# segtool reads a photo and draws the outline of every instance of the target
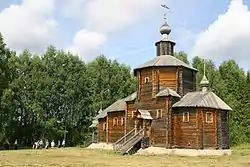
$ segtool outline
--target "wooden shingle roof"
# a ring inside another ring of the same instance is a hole
[[[134,72],[139,69],[145,68],[148,67],[165,67],[169,66],[176,67],[184,67],[195,71],[199,71],[198,70],[187,64],[173,56],[169,55],[160,55],[162,56],[158,56],[151,60],[145,63],[137,68],[134,69]]]
[[[120,99],[118,100],[114,103],[109,106],[109,107],[105,109],[107,112],[107,113],[112,112],[121,111],[125,111],[126,109],[126,101],[125,103],[124,99]]]
[[[118,100],[99,113],[95,118],[95,119],[99,119],[104,118],[108,115],[106,114],[110,112],[125,111],[126,109],[126,101],[125,103],[124,99],[120,99]]]
[[[98,120],[98,119],[105,118],[107,116],[107,112],[104,110],[103,110],[94,118]]]
[[[152,120],[153,119],[151,115],[149,110],[140,110],[139,108],[138,112],[141,114],[141,118],[149,120]]]
[[[160,90],[156,95],[156,97],[165,97],[163,96],[167,97],[165,96],[171,96],[180,98],[181,97],[178,93],[173,90],[169,88],[161,87]]]
[[[133,93],[125,98],[124,97],[124,101],[126,101],[126,102],[135,100],[137,97],[137,92],[135,92]]]
[[[220,98],[214,93],[210,91],[209,92],[205,92],[199,91],[201,92],[190,92],[185,95],[181,100],[173,105],[173,107],[196,107],[207,108],[211,108],[225,110],[231,111],[232,109]]]
[[[94,119],[96,120],[93,120],[91,125],[89,126],[92,128],[99,126],[98,125],[98,120]]]

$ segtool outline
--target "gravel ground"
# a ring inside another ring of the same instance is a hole
[[[160,147],[149,147],[149,148],[137,150],[139,151],[134,155],[171,155],[188,156],[218,156],[231,155],[231,150],[205,150],[187,149],[168,149]],[[107,150],[111,150],[113,149],[112,144],[100,143],[93,143],[89,146],[87,147],[90,149],[96,149]]]
[[[93,149],[99,149],[108,150],[112,150],[113,148],[112,144],[100,143],[92,143],[91,145],[86,148]]]
[[[168,155],[172,155],[189,156],[218,156],[231,155],[231,150],[205,150],[187,149],[167,149],[159,147],[149,147],[149,148],[137,150],[139,151],[135,154],[138,155],[152,155],[150,154],[157,155],[165,154]]]

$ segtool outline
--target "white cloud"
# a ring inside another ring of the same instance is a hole
[[[76,0],[79,2],[72,5],[68,5],[74,7],[73,12],[77,14],[77,9],[81,9],[85,14],[82,15],[85,19],[85,28],[76,33],[73,44],[70,48],[74,48],[73,50],[77,53],[84,59],[88,58],[97,56],[98,48],[103,45],[107,38],[108,34],[116,31],[120,31],[127,27],[131,25],[140,19],[144,18],[146,20],[150,14],[158,9],[160,4],[164,0],[121,0],[117,1],[111,0],[94,0],[86,2],[83,0]],[[90,53],[95,50],[94,54],[85,55],[86,53]],[[84,4],[84,7],[82,8],[79,7],[80,4]],[[88,40],[91,39],[90,44],[87,40]],[[88,33],[90,29],[92,33]],[[85,32],[88,35],[84,35]],[[90,36],[93,35],[93,37]]]
[[[206,57],[211,59],[217,62],[221,62],[225,60],[230,58],[234,59],[243,67],[249,67],[250,61],[250,28],[250,12],[247,6],[243,4],[243,0],[231,0],[230,4],[228,8],[227,12],[219,16],[217,20],[208,27],[205,31],[200,33],[197,37],[195,44],[192,51],[192,55],[196,56],[197,55]]]
[[[155,10],[160,8],[158,2],[162,0],[153,0],[155,1],[149,0],[121,0],[117,1],[111,0],[92,0],[94,1],[90,1],[87,5],[87,27],[90,28],[103,32],[108,32],[118,30],[126,27],[132,24],[137,20],[142,17],[148,17],[146,16]]]
[[[89,0],[58,0],[58,4],[60,2],[59,6],[62,7],[62,14],[67,17],[77,19],[82,19],[85,15],[83,14],[84,10],[83,12],[83,6],[85,6],[85,3]]]
[[[67,50],[71,51],[72,53],[77,54],[82,53],[80,54],[84,55],[84,59],[88,61],[93,59],[93,56],[91,55],[99,55],[98,50],[101,46],[106,40],[106,38],[103,34],[95,32],[91,32],[84,29],[83,29],[79,31],[78,31],[75,36],[73,40],[73,45],[68,48]]]
[[[53,12],[55,8],[54,4],[54,0],[23,0],[20,5],[11,5],[7,8],[3,9],[0,13],[0,31],[3,35],[6,42],[10,47],[18,51],[22,50],[26,48],[30,49],[32,51],[42,51],[46,45],[50,45],[50,44],[55,38],[55,28],[57,24],[55,20],[52,16]]]

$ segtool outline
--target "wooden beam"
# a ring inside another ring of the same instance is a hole
[[[196,145],[197,149],[199,149],[199,120],[200,122],[199,117],[199,109],[196,108],[196,141],[197,147]]]
[[[108,115],[107,113],[106,122],[106,142],[108,145],[109,141],[109,124]]]
[[[166,114],[165,112],[166,116],[165,115],[166,119],[166,146],[164,147],[168,148],[169,142],[168,138],[169,140],[169,113],[168,115],[169,109],[169,98],[166,98],[166,103],[165,104],[166,108],[165,106],[166,110]]]

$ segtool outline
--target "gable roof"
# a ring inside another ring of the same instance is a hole
[[[180,60],[173,56],[169,55],[160,55],[162,56],[158,56],[151,60],[145,63],[137,68],[134,69],[134,72],[139,69],[145,68],[148,67],[158,67],[163,66],[161,67],[172,66],[181,67],[185,67],[192,70],[197,71],[198,71],[198,70],[194,68]]]
[[[99,113],[99,114],[94,118],[98,120],[99,119],[104,118],[106,117],[108,112],[124,111],[126,110],[126,101],[125,103],[124,99],[120,99],[118,100]]]
[[[161,97],[168,96],[179,97],[180,98],[181,97],[178,93],[171,89],[167,87],[168,88],[162,87],[161,86],[160,90],[156,95],[156,97]]]
[[[211,92],[205,92],[199,91],[201,92],[190,92],[185,95],[181,100],[173,105],[173,107],[196,107],[213,108],[218,109],[231,111],[232,109],[220,98],[214,93],[210,91]]]
[[[93,128],[98,126],[98,120],[94,119],[92,122],[92,124],[88,127]]]
[[[98,115],[93,119],[97,120],[101,118],[102,118],[106,117],[107,113],[105,110],[99,110],[99,111]]]
[[[137,97],[137,91],[133,93],[125,98],[124,99],[125,102],[132,101],[136,99]]]
[[[126,101],[125,103],[124,99],[120,99],[118,100],[114,103],[110,105],[110,106],[105,109],[107,112],[108,113],[109,112],[124,111],[126,110]]]
[[[140,110],[139,108],[138,112],[141,114],[141,118],[149,120],[152,120],[153,119],[150,113],[150,110]]]

